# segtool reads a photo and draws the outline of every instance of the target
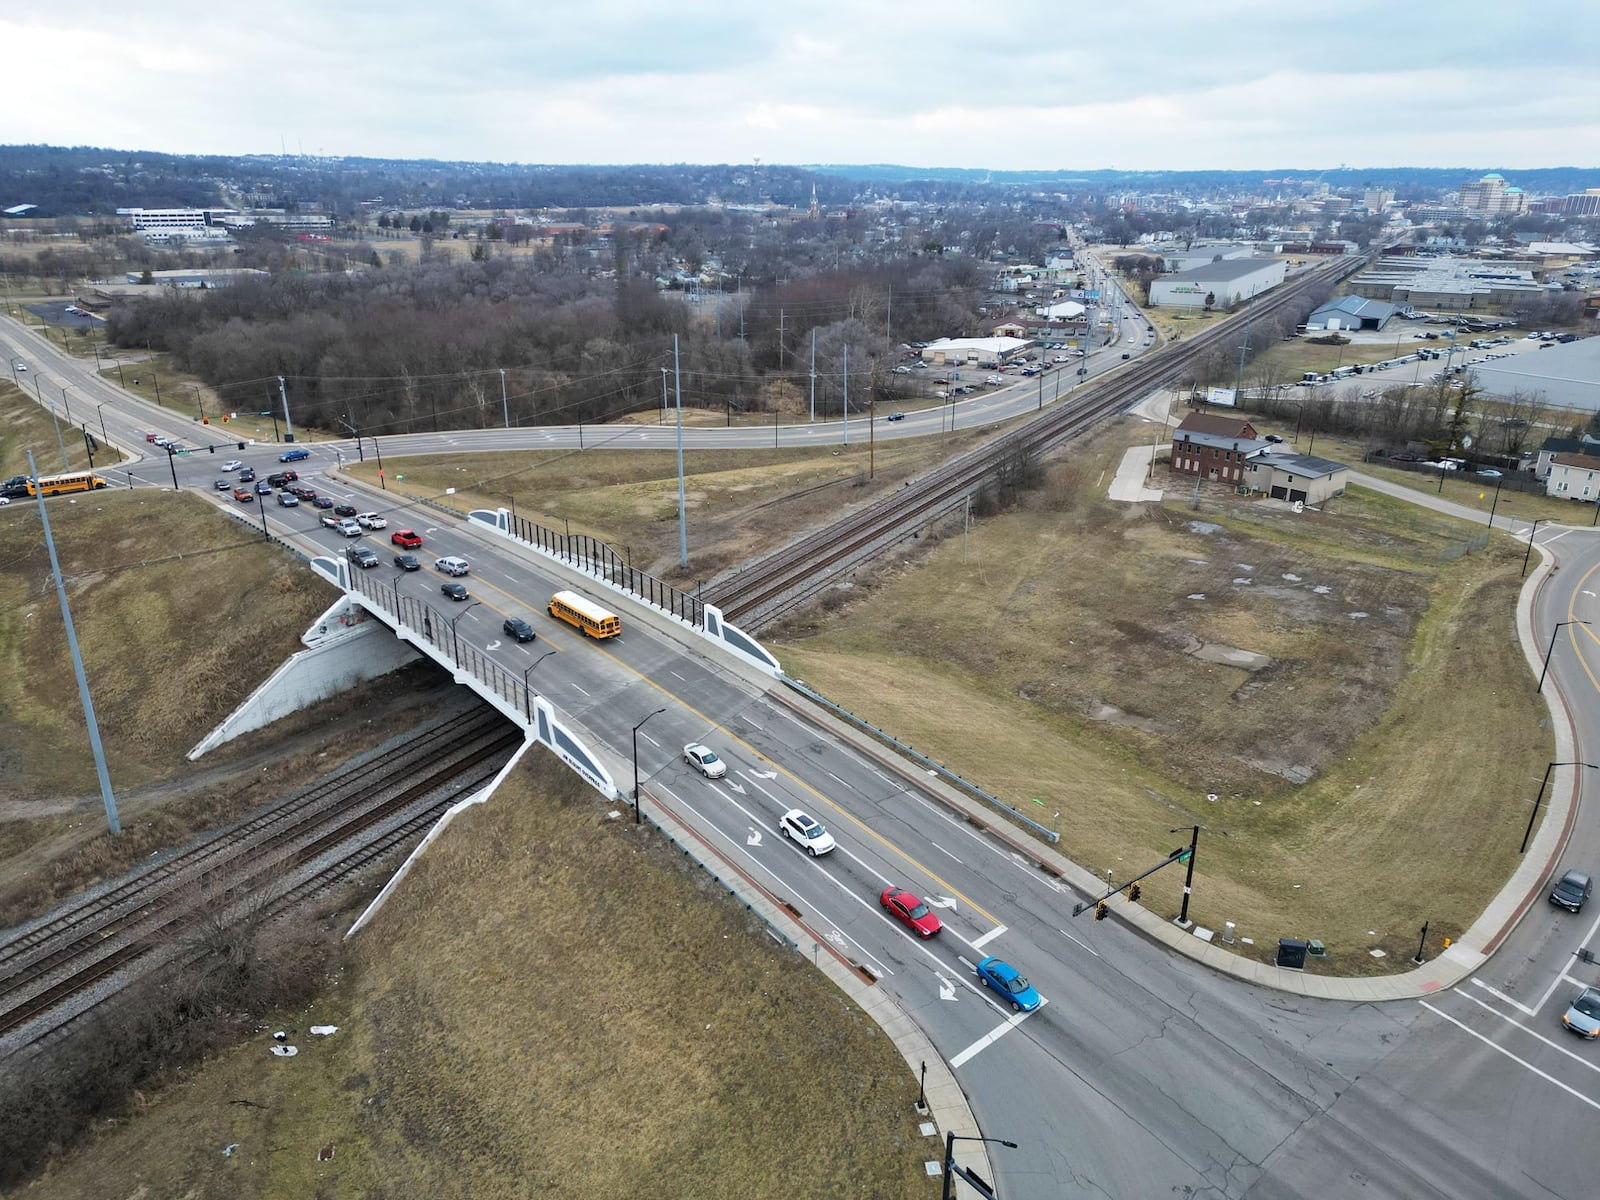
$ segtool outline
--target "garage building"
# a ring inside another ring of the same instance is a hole
[[[1264,292],[1284,281],[1288,265],[1281,259],[1240,258],[1222,260],[1159,278],[1150,284],[1150,303],[1152,307],[1223,308]]]

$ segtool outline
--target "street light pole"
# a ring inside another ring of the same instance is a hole
[[[460,665],[458,623],[472,609],[480,605],[482,601],[474,601],[464,609],[449,620],[452,631],[452,653],[458,667]]]
[[[1519,850],[1519,855],[1525,853],[1529,842],[1539,808],[1542,801],[1542,797],[1553,769],[1559,766],[1581,766],[1592,769],[1600,769],[1600,765],[1575,761],[1552,762],[1548,765],[1535,800],[1530,816],[1527,828]]]
[[[1191,826],[1191,840],[1187,856],[1187,867],[1180,913],[1178,920],[1179,925],[1187,925],[1188,921],[1187,915],[1192,889],[1195,855],[1200,825]],[[1185,827],[1176,827],[1168,832],[1181,832]]]
[[[109,444],[109,438],[106,429],[103,413],[103,408],[111,401],[106,401],[97,405],[96,409],[98,418],[102,428],[102,443]]]
[[[526,712],[527,718],[531,723],[531,686],[528,679],[532,671],[542,660],[557,652],[553,649],[547,651],[532,663],[524,672],[524,685]]]
[[[1538,524],[1544,522],[1548,518],[1538,518],[1533,521],[1528,538],[1528,543],[1520,576],[1525,577]]]
[[[636,825],[641,822],[639,784],[637,741],[639,729],[652,717],[666,711],[664,707],[650,713],[632,728],[633,773],[634,777],[633,788],[633,797],[636,821]]]
[[[1544,660],[1535,694],[1542,693],[1542,685],[1546,677],[1556,638],[1562,626],[1576,624],[1591,625],[1590,620],[1574,620],[1558,622],[1554,627]]]
[[[1017,1143],[1005,1139],[977,1136],[959,1135],[946,1131],[946,1147],[943,1165],[942,1200],[952,1200],[954,1179],[958,1172],[963,1180],[975,1188],[988,1200],[994,1200],[995,1193],[991,1185],[971,1171],[956,1164],[953,1158],[953,1144],[956,1139],[997,1144],[1014,1149],[1019,1148]]]

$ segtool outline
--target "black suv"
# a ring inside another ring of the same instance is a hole
[[[513,637],[517,642],[522,643],[534,641],[536,637],[535,632],[529,623],[519,617],[508,617],[503,624],[503,629],[505,633]]]
[[[1592,891],[1592,880],[1587,873],[1577,870],[1568,870],[1554,886],[1549,896],[1549,903],[1566,908],[1575,913],[1579,912]]]

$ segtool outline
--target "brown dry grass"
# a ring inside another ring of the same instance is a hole
[[[291,1061],[270,1058],[265,1036],[218,1059],[30,1192],[37,1196],[356,1197],[569,1195],[600,1200],[662,1195],[748,1199],[801,1196],[932,1197],[939,1187],[920,1168],[939,1148],[916,1132],[912,1107],[917,1084],[886,1037],[802,958],[767,938],[759,923],[652,833],[605,819],[603,807],[563,768],[539,752],[489,805],[473,808],[429,854],[376,922],[352,942],[352,966],[308,1012],[282,1015],[302,1053]],[[332,1040],[306,1036],[312,1022],[342,1027]]]
[[[1022,808],[1058,818],[1066,852],[1085,866],[1126,876],[1178,844],[1170,826],[1204,824],[1192,916],[1215,928],[1230,919],[1262,945],[1282,936],[1318,936],[1335,949],[1329,969],[1350,974],[1384,969],[1367,947],[1397,953],[1425,919],[1440,933],[1457,936],[1513,866],[1531,762],[1547,761],[1549,740],[1531,703],[1507,703],[1529,691],[1510,620],[1522,554],[1507,541],[1448,566],[1434,560],[1474,532],[1468,527],[1358,489],[1317,515],[1210,493],[1197,513],[1179,499],[1154,509],[1122,509],[1098,499],[1101,469],[1144,433],[1135,427],[1081,445],[1026,508],[933,548],[922,570],[892,571],[834,612],[769,641],[789,671]],[[1200,643],[1218,643],[1270,656],[1260,671],[1206,663],[1192,654]],[[1177,871],[1145,886],[1152,908],[1177,912]],[[1496,754],[1481,753],[1483,729],[1496,729]]]
[[[677,470],[674,453],[595,450],[406,458],[396,487],[410,495],[437,499],[461,511],[488,506],[512,506],[519,515],[553,527],[603,537],[638,566],[675,581],[709,580],[719,572],[772,549],[802,530],[835,518],[843,509],[868,503],[974,443],[973,435],[959,434],[951,438],[877,443],[875,451],[860,443],[846,449],[703,451],[685,453],[685,497],[688,513],[689,571],[678,573]],[[375,461],[346,471],[376,482]]]

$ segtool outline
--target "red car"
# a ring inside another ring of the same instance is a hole
[[[422,547],[422,538],[411,529],[401,529],[391,535],[391,543],[401,547],[411,549]]]
[[[942,922],[917,895],[892,886],[883,890],[880,896],[880,903],[891,915],[923,938],[931,937],[941,930]]]

